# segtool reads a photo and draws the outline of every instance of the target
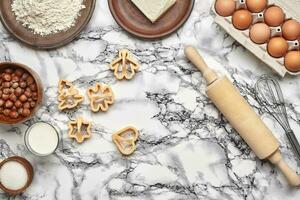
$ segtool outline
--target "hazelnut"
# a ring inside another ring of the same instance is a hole
[[[27,84],[30,85],[34,83],[34,78],[32,76],[28,76],[26,79]]]
[[[24,94],[26,97],[30,98],[32,95],[31,91],[25,91]]]
[[[9,99],[9,95],[7,94],[3,94],[2,97],[3,100],[5,101]]]
[[[4,110],[1,106],[0,109],[0,114],[2,114]]]
[[[20,84],[21,89],[22,88],[26,88],[27,86],[26,82],[25,81],[21,81]]]
[[[23,73],[24,73],[22,69],[19,69],[15,70],[15,75],[18,77],[22,77]]]
[[[13,84],[14,83],[19,82],[19,80],[20,80],[18,76],[13,76],[12,79]]]
[[[31,103],[27,102],[23,105],[24,110],[25,109],[27,108],[28,110],[30,108],[30,104]]]
[[[36,101],[37,99],[38,101],[38,96],[37,92],[33,92],[32,95],[32,99]]]
[[[32,101],[31,103],[30,101],[30,107],[33,108],[35,107],[36,103]]]
[[[17,112],[18,112],[19,115],[21,115],[23,111],[23,108],[19,108]]]
[[[3,82],[2,85],[4,88],[9,88],[11,86],[11,82]]]
[[[27,98],[23,93],[19,98],[21,102],[26,102],[27,100]]]
[[[12,93],[11,95],[10,93],[10,98],[9,99],[14,102],[18,101],[17,100],[17,96],[16,95]]]
[[[19,100],[17,100],[14,105],[15,105],[16,108],[21,108],[23,106],[21,101]]]
[[[32,92],[33,92],[37,91],[37,87],[36,84],[31,84],[29,87]]]
[[[24,117],[28,117],[31,113],[29,109],[25,108],[24,108],[22,112],[22,114]]]
[[[12,118],[14,119],[18,118],[18,116],[19,114],[15,111],[11,111],[9,115],[11,119]]]
[[[5,82],[6,81],[9,82],[10,80],[11,82],[12,78],[10,74],[4,74],[3,78]]]
[[[2,96],[3,92],[4,91],[0,90],[0,96]]]
[[[12,88],[14,88],[15,89],[19,87],[19,83],[16,82],[12,84]]]
[[[26,80],[26,78],[30,75],[27,73],[23,73],[23,76],[22,74],[21,80]]]
[[[6,73],[11,74],[13,73],[13,70],[9,68],[7,68],[3,71]]]
[[[5,102],[3,99],[0,99],[0,107],[4,106]]]
[[[17,111],[17,109],[14,105],[12,108],[13,111]]]
[[[9,90],[9,94],[15,93],[14,92],[15,89],[11,88],[10,88]]]
[[[12,108],[14,104],[13,103],[13,102],[9,100],[5,102],[5,107],[8,108]]]
[[[9,109],[5,109],[4,108],[3,113],[5,116],[9,116],[11,111]]]
[[[3,90],[3,94],[9,94],[10,93],[10,89],[8,88],[4,88]]]
[[[16,96],[20,96],[23,92],[23,89],[19,87],[15,89],[15,94]]]

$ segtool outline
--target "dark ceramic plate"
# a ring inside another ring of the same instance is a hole
[[[75,26],[64,32],[59,32],[61,33],[54,34],[47,36],[42,36],[35,34],[31,31],[23,26],[18,22],[17,22],[14,14],[11,8],[12,0],[0,0],[0,19],[4,27],[15,37],[27,45],[37,49],[51,49],[59,47],[65,45],[75,39],[80,33],[88,23],[92,16],[94,11],[95,7],[96,0],[85,0],[83,4],[87,7],[81,11],[81,16],[77,20]]]
[[[117,23],[123,28],[130,33],[138,37],[146,39],[158,39],[166,36],[172,33],[182,26],[191,14],[194,4],[194,0],[177,0],[176,4],[172,7],[162,16],[154,23],[147,19],[139,9],[129,0],[108,0],[110,10]]]

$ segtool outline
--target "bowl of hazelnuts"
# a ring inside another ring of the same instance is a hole
[[[43,87],[40,79],[36,72],[24,65],[18,63],[8,62],[2,62],[0,65],[0,123],[5,124],[15,124],[23,122],[27,120],[33,116],[41,105],[43,97]]]

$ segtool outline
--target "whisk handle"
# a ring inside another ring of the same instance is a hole
[[[292,130],[288,130],[287,132],[286,130],[286,134],[288,138],[288,140],[289,140],[291,144],[295,154],[298,158],[300,161],[300,145],[293,131]]]
[[[281,154],[279,150],[278,150],[270,156],[268,157],[269,161],[278,167],[278,168],[286,178],[288,182],[291,186],[298,187],[300,186],[300,177],[294,170],[289,167],[287,163],[283,160]]]

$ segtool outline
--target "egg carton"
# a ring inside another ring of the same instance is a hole
[[[249,36],[249,29],[245,30],[239,30],[234,27],[232,23],[232,16],[225,17],[218,15],[215,9],[215,1],[212,8],[212,9],[216,16],[214,21],[226,31],[230,35],[242,45],[271,68],[275,72],[281,77],[283,77],[287,74],[294,75],[299,75],[300,72],[292,72],[287,70],[284,65],[284,58],[275,58],[269,55],[267,51],[267,44],[257,44],[252,41]],[[282,8],[286,16],[286,20],[292,18],[300,22],[300,0],[295,0],[291,1],[287,0],[269,0],[267,8],[273,5],[276,5]],[[264,22],[264,11],[258,13],[252,13],[253,19],[252,24],[259,22]],[[289,50],[300,50],[300,45],[298,40],[293,41],[287,41],[289,46]],[[276,36],[282,36],[282,31],[281,26],[276,27],[271,27],[271,37]],[[239,9],[246,8],[246,0],[236,0],[236,8]]]

